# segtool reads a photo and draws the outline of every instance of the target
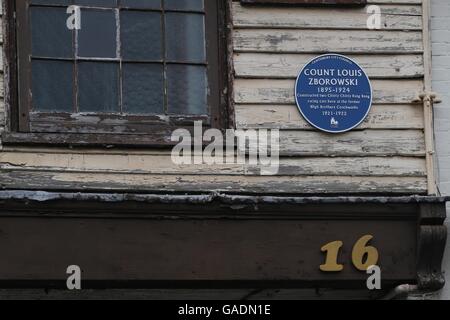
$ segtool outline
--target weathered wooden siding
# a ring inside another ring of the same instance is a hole
[[[278,128],[283,130],[281,134],[281,155],[290,157],[289,162],[301,164],[305,156],[315,156],[313,161],[346,158],[344,162],[328,162],[329,170],[311,169],[315,175],[322,176],[325,184],[336,171],[342,176],[357,176],[370,181],[377,173],[368,169],[369,162],[383,162],[383,175],[394,180],[399,184],[411,183],[409,174],[397,174],[395,166],[406,166],[410,160],[423,168],[422,180],[426,175],[424,157],[425,153],[424,136],[424,119],[422,106],[413,102],[424,87],[424,47],[422,27],[423,22],[421,1],[387,1],[368,1],[380,5],[382,13],[382,30],[371,31],[367,29],[367,9],[267,7],[244,7],[237,1],[233,1],[234,41],[234,95],[237,127],[242,128]],[[335,136],[319,133],[302,118],[295,105],[294,90],[295,79],[300,69],[316,55],[332,52],[348,55],[361,64],[373,81],[374,95],[374,106],[367,120],[354,132]],[[418,183],[412,188],[418,193],[425,192],[423,183]],[[344,173],[341,169],[351,163],[360,163]]]
[[[232,3],[233,35],[234,93],[237,128],[281,128],[281,150],[280,171],[277,176],[259,176],[259,169],[248,165],[179,166],[172,164],[168,151],[136,150],[88,150],[12,147],[4,146],[0,156],[0,187],[20,189],[146,191],[170,191],[270,193],[335,194],[360,193],[395,193],[422,194],[427,192],[427,175],[425,162],[424,121],[422,106],[413,102],[419,92],[423,91],[424,68],[421,0],[377,0],[368,2],[380,4],[383,14],[383,26],[381,30],[369,31],[366,27],[367,14],[364,8],[322,8],[242,7],[237,0]],[[356,131],[334,136],[317,132],[303,120],[294,104],[294,81],[298,72],[306,62],[316,55],[328,52],[348,54],[362,65],[373,80],[375,104],[367,120]],[[0,122],[4,120],[3,85],[1,85]]]

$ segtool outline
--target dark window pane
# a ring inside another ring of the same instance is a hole
[[[121,11],[121,24],[122,58],[129,60],[162,60],[162,22],[160,13],[150,12],[128,11]]]
[[[183,114],[200,115],[207,114],[207,84],[206,67],[202,66],[169,65],[167,67],[168,95],[168,110],[170,114]]]
[[[66,10],[61,8],[31,7],[32,49],[32,55],[36,56],[69,58],[73,57],[72,31],[67,28],[66,21],[67,21]]]
[[[110,7],[108,8],[115,7],[117,4],[117,0],[75,0],[74,4],[87,6],[106,7]]]
[[[114,10],[103,10],[81,9],[81,29],[79,32],[78,56],[83,57],[110,58],[117,58],[116,15]]]
[[[163,66],[156,64],[123,64],[123,110],[125,113],[136,114],[164,114],[164,101]]]
[[[205,62],[206,51],[205,46],[204,16],[200,14],[168,13],[166,15],[166,28],[167,50],[167,58],[169,61],[186,62],[191,62],[200,63]]]
[[[34,60],[32,62],[32,108],[34,111],[61,112],[73,112],[73,88],[72,84],[73,78],[73,62],[52,61]]]
[[[100,62],[80,62],[78,66],[79,112],[119,112],[118,101],[118,64],[114,63]]]
[[[122,0],[121,3],[122,7],[133,8],[154,9],[161,9],[161,0]]]
[[[164,1],[165,9],[172,10],[196,11],[203,11],[204,9],[204,0],[166,0]],[[210,1],[212,0],[207,0]]]

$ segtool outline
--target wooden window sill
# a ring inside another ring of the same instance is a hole
[[[108,149],[117,147],[128,148],[169,148],[179,143],[170,141],[172,130],[166,127],[159,130],[151,134],[114,134],[112,133],[104,134],[56,133],[35,133],[3,132],[1,135],[1,142],[3,145],[36,146],[65,147],[108,148]]]

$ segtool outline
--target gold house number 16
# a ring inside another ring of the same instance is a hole
[[[359,239],[355,244],[353,248],[352,255],[352,260],[353,264],[358,270],[363,271],[367,271],[369,267],[377,265],[379,257],[378,251],[375,247],[367,245],[374,237],[370,235],[366,235]],[[336,241],[327,244],[321,248],[322,252],[326,253],[326,257],[325,264],[320,266],[320,270],[324,272],[340,272],[344,269],[343,265],[338,263],[338,259],[339,253],[344,244],[342,241]]]

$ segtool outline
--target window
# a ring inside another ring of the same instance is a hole
[[[227,120],[227,100],[223,95],[227,72],[223,67],[226,57],[226,46],[223,33],[224,10],[222,1],[217,0],[11,0],[7,9],[16,12],[15,28],[17,56],[17,99],[11,98],[11,104],[13,117],[11,125],[12,131],[5,141],[24,140],[23,142],[57,142],[118,144],[170,145],[170,135],[173,130],[181,127],[191,129],[195,121],[203,121],[204,127],[225,128]],[[77,12],[66,11],[72,4],[79,8],[80,28],[69,28],[66,21]]]

